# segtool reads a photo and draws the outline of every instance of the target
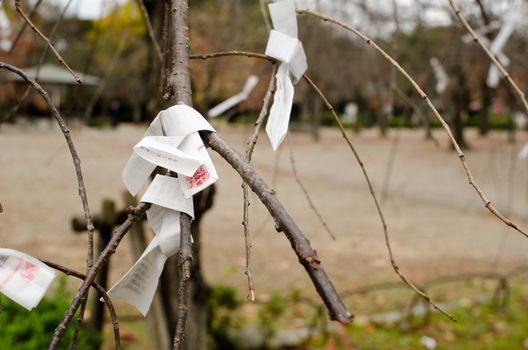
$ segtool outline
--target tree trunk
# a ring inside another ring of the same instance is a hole
[[[464,73],[461,67],[458,67],[454,73],[457,81],[457,86],[454,91],[452,100],[453,104],[453,112],[451,124],[453,131],[454,137],[457,142],[461,148],[467,148],[467,144],[465,140],[464,133],[464,123],[463,119],[464,115],[467,111],[467,107],[469,103],[469,90],[467,86],[467,81]]]
[[[192,233],[194,241],[193,246],[193,261],[191,269],[190,292],[191,297],[189,302],[189,306],[186,329],[184,349],[189,350],[207,350],[207,326],[208,314],[207,309],[208,299],[210,295],[210,289],[203,277],[201,269],[201,234],[200,225],[203,214],[212,207],[215,190],[214,186],[197,194],[193,197],[195,212],[195,219],[192,225]],[[178,308],[177,301],[177,295],[179,283],[180,269],[178,262],[178,257],[176,255],[167,261],[166,266],[161,278],[160,288],[168,322],[170,341],[172,342],[176,325],[176,317]]]
[[[207,302],[210,294],[210,290],[203,278],[201,270],[201,263],[200,248],[201,244],[200,229],[201,218],[206,211],[212,207],[215,190],[212,186],[193,196],[195,218],[191,227],[191,231],[194,241],[192,245],[193,257],[191,268],[191,276],[188,282],[189,294],[187,318],[185,328],[184,349],[193,350],[207,350]],[[168,80],[169,84],[168,93],[173,95],[172,102],[181,103],[192,106],[192,99],[191,82],[189,68],[189,48],[188,5],[187,0],[170,0],[170,6],[165,6],[165,11],[169,11],[165,17],[171,19],[171,26],[169,31],[168,40],[171,46],[172,60],[168,61],[172,64],[171,74]],[[178,294],[181,272],[179,257],[175,256],[167,261],[165,269],[161,279],[161,293],[166,312],[172,342],[176,327],[178,311]],[[183,221],[189,219],[187,215],[182,213],[181,217],[183,229]]]

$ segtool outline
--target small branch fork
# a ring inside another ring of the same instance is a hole
[[[526,98],[525,94],[514,81],[511,76],[493,53],[482,41],[470,25],[462,14],[460,9],[457,4],[455,0],[448,0],[457,17],[462,24],[465,28],[470,34],[475,42],[480,46],[485,53],[490,59],[497,67],[501,73],[502,77],[508,82],[518,96],[519,96],[526,111],[528,114],[528,102]],[[479,0],[478,2],[484,17],[485,15],[482,4]]]
[[[100,254],[92,267],[87,273],[81,286],[75,295],[69,307],[60,323],[55,330],[53,337],[48,349],[53,350],[57,349],[61,339],[63,337],[67,327],[72,320],[76,312],[82,304],[82,301],[88,293],[90,286],[94,283],[96,276],[100,271],[102,267],[108,260],[111,255],[114,254],[121,241],[134,224],[140,221],[146,211],[150,208],[150,204],[144,203],[140,203],[137,207],[130,208],[128,218],[115,231],[110,241]]]
[[[457,153],[465,172],[469,183],[474,189],[487,209],[495,216],[505,224],[528,238],[528,233],[515,224],[498,211],[484,193],[476,181],[470,170],[464,154],[455,139],[447,123],[432,103],[428,96],[416,82],[407,72],[404,68],[387,53],[368,37],[357,29],[331,17],[326,16],[312,10],[301,9],[296,11],[300,14],[310,15],[334,24],[344,29],[353,33],[363,40],[367,44],[377,51],[404,76],[425,102],[434,115],[441,124]]]
[[[112,322],[114,334],[115,344],[116,350],[121,350],[120,335],[119,326],[118,322],[118,318],[113,304],[107,294],[106,290],[100,285],[95,281],[90,285],[94,288],[100,293],[108,309]],[[42,262],[52,268],[62,272],[68,276],[72,276],[82,280],[86,280],[86,275],[74,270],[47,260],[40,259]]]
[[[32,30],[46,42],[55,55],[59,61],[70,73],[73,76],[77,83],[82,84],[80,77],[76,75],[63,58],[54,46],[53,42],[42,33],[32,22],[29,17],[25,14],[20,5],[20,0],[15,0],[15,6],[16,10],[27,24],[29,25]]]
[[[333,117],[340,129],[342,135],[348,145],[360,167],[369,189],[370,194],[374,202],[383,227],[385,241],[388,251],[392,268],[400,279],[414,291],[424,299],[437,310],[452,320],[455,320],[452,316],[437,305],[422,291],[406,278],[400,271],[393,254],[388,232],[388,227],[374,189],[363,162],[346,133],[344,127],[331,104],[326,97],[313,81],[305,74],[303,78],[317,93],[323,101],[326,107],[331,113]],[[193,58],[214,58],[234,55],[258,58],[265,59],[272,63],[276,63],[274,59],[268,56],[244,51],[229,51],[225,52],[217,52],[209,54],[190,56]],[[248,182],[244,179],[246,183]]]

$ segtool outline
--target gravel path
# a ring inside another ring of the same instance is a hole
[[[404,273],[418,282],[436,275],[496,268],[501,270],[528,263],[526,251],[528,241],[502,224],[486,211],[468,184],[458,159],[439,130],[435,132],[443,147],[438,148],[423,139],[421,131],[402,130],[384,205],[396,256]],[[280,198],[313,244],[339,290],[369,283],[396,279],[389,265],[380,222],[359,169],[337,131],[323,128],[320,143],[314,143],[307,134],[292,132],[288,141],[293,150],[299,172],[315,203],[338,238],[332,241],[310,208],[294,178],[290,165],[288,144],[284,143],[278,156],[276,189]],[[5,210],[0,216],[0,234],[1,246],[17,249],[79,269],[84,270],[86,236],[72,233],[69,219],[82,213],[81,201],[77,194],[74,170],[64,139],[52,125],[43,124],[27,127],[5,125],[0,130],[0,202]],[[203,257],[206,277],[212,283],[234,285],[245,294],[244,247],[242,225],[242,192],[237,174],[215,154],[213,160],[221,176],[214,208],[204,219]],[[476,178],[498,208],[511,214],[526,229],[528,161],[513,158],[527,139],[519,133],[517,145],[507,143],[507,133],[497,132],[482,140],[471,129],[467,135],[472,148],[466,155]],[[98,213],[103,198],[111,198],[121,203],[123,189],[120,174],[133,146],[143,134],[144,127],[124,125],[116,129],[91,129],[73,130],[73,136],[81,158],[92,212]],[[250,214],[250,226],[254,233],[253,265],[257,294],[300,287],[310,295],[314,291],[283,235],[276,233],[272,221],[267,220],[264,209],[253,196]],[[396,130],[383,140],[374,130],[351,136],[363,158],[378,192],[382,186]],[[273,154],[266,137],[263,133],[252,163],[269,182],[273,177],[277,155]],[[233,127],[222,124],[216,127],[228,141],[241,149],[250,132],[248,127]],[[131,266],[130,248],[125,240],[112,263],[112,282]],[[504,248],[498,263],[496,256],[501,244]]]

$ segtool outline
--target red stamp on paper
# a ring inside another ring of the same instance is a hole
[[[210,177],[210,175],[205,165],[201,165],[194,174],[193,176],[188,178],[187,181],[188,188],[193,188],[198,187],[205,183]]]
[[[39,267],[35,264],[29,261],[25,261],[23,269],[20,274],[21,278],[26,281],[32,281],[35,277],[35,273],[38,271]]]

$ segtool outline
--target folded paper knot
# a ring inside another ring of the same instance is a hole
[[[298,40],[297,21],[294,0],[286,0],[269,4],[269,8],[274,30],[271,31],[266,49],[266,55],[274,58],[281,62],[276,75],[277,87],[266,127],[266,130],[271,142],[273,148],[275,151],[284,139],[287,133],[290,116],[293,103],[294,91],[293,85],[300,80],[307,69],[307,62],[302,43]]]
[[[37,306],[49,287],[56,275],[55,271],[37,259],[16,250],[0,248],[0,292],[12,300],[30,311]]]
[[[214,131],[211,125],[193,108],[180,104],[159,113],[150,126],[142,139],[134,148],[134,152],[130,158],[122,174],[124,183],[132,195],[136,195],[157,166],[162,167],[177,173],[178,177],[174,177],[157,174],[140,201],[153,204],[147,212],[147,219],[155,235],[143,254],[127,273],[109,290],[108,294],[111,298],[118,297],[133,305],[144,315],[148,312],[161,274],[166,261],[169,257],[177,253],[180,247],[180,213],[184,212],[194,218],[192,195],[212,184],[219,178],[198,132],[202,130]]]

